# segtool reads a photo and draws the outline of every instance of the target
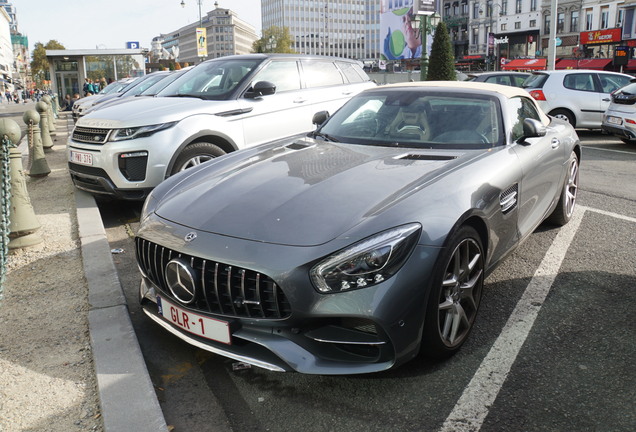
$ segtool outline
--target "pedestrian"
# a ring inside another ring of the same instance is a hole
[[[6,98],[8,103],[10,103],[12,100],[12,96],[10,91],[8,90],[6,90],[5,95]]]
[[[73,103],[72,98],[71,100],[71,95],[67,93],[64,98],[61,102],[60,107],[62,111],[71,111]]]
[[[83,86],[83,90],[84,96],[88,96],[93,93],[92,83],[91,79],[87,78],[85,78],[85,82]]]

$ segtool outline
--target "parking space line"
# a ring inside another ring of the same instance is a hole
[[[588,145],[585,145],[584,148],[586,150],[590,149],[602,151],[620,153],[634,155],[636,155],[636,153],[634,152],[619,150],[596,147]]]
[[[620,219],[626,220],[627,221],[636,223],[636,218],[631,217],[599,209],[588,207],[582,207],[583,209],[615,218]]]
[[[499,336],[484,359],[470,382],[442,426],[441,431],[446,432],[478,431],[481,427],[529,333],[556,277],[570,245],[578,229],[587,208],[577,206],[570,222],[561,228],[536,271]]]

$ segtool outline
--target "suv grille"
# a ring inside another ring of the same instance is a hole
[[[81,127],[76,126],[73,131],[72,136],[73,141],[82,142],[93,144],[103,144],[107,141],[110,129],[87,128]]]
[[[186,261],[195,272],[197,281],[195,301],[187,307],[203,312],[228,316],[248,318],[280,319],[288,317],[291,313],[291,307],[284,293],[276,283],[270,278],[257,272],[195,257],[177,252],[141,238],[136,237],[136,259],[142,271],[163,293],[173,301],[180,303],[172,294],[167,286],[164,273],[164,269],[169,261],[176,258]]]

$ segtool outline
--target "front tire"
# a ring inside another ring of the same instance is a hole
[[[170,175],[173,175],[184,170],[201,164],[212,159],[226,154],[226,152],[216,145],[206,142],[196,142],[184,148],[177,158]]]
[[[481,240],[475,229],[469,226],[464,226],[455,232],[439,258],[431,293],[428,301],[422,341],[422,349],[426,356],[437,358],[443,358],[448,357],[456,353],[467,338],[473,325],[478,310],[482,295],[484,276],[484,254]]]
[[[568,165],[568,170],[563,188],[562,189],[558,204],[552,214],[548,217],[547,222],[559,226],[563,226],[569,222],[573,214],[576,203],[576,199],[577,195],[579,178],[579,163],[577,155],[572,151]]]

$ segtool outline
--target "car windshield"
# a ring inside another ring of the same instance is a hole
[[[179,70],[181,71],[176,71],[164,76],[161,80],[153,84],[149,87],[143,90],[139,95],[148,96],[154,96],[174,81],[181,75],[187,71],[185,70]]]
[[[500,104],[495,96],[481,94],[443,91],[434,89],[419,90],[409,89],[388,89],[362,93],[349,101],[314,133],[323,139],[347,143],[396,147],[427,148],[470,149],[489,148],[504,143]]]
[[[234,91],[260,63],[263,59],[222,59],[202,63],[177,79],[157,94],[157,96],[166,97],[194,97],[211,100],[226,100]]]
[[[167,76],[165,73],[158,73],[156,74],[151,74],[147,75],[145,79],[139,81],[125,89],[123,93],[124,96],[134,96],[141,93],[150,87],[154,84],[160,81]]]
[[[129,85],[132,81],[124,82],[120,81],[116,81],[108,85],[102,90],[97,94],[103,95],[101,94],[108,94],[120,92]]]

